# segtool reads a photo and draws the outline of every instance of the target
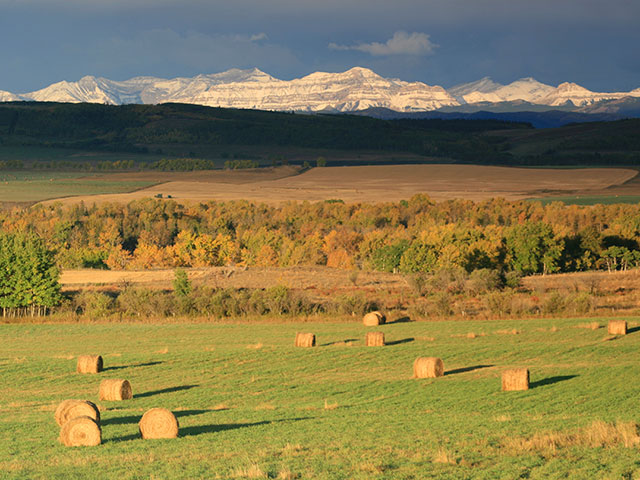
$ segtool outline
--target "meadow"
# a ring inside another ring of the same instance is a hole
[[[629,318],[630,334],[616,338],[607,335],[606,318],[415,322],[394,318],[387,325],[365,328],[357,317],[350,321],[281,322],[276,318],[259,322],[3,324],[0,328],[0,377],[3,385],[0,404],[0,478],[174,478],[389,479],[637,478],[640,474],[637,396],[639,348],[638,318]],[[57,442],[58,428],[52,416],[57,405],[66,398],[82,398],[98,403],[101,409],[103,444],[97,447],[67,448]],[[141,440],[136,425],[143,413],[154,406],[172,409],[180,423],[180,437],[172,440]],[[98,385],[103,378],[126,378],[133,384],[134,399],[120,402],[98,401]],[[500,391],[500,372],[510,367],[528,367],[531,372],[531,390],[519,392]],[[418,356],[437,356],[444,360],[445,376],[434,379],[412,379],[412,363]],[[106,369],[98,375],[75,374],[75,358],[82,354],[102,354]],[[308,349],[293,347],[296,332],[315,332],[319,346]],[[364,334],[373,330],[385,332],[387,346],[364,347]]]
[[[110,193],[114,194],[134,191],[154,184],[155,182],[147,180],[122,181],[118,179],[109,179],[97,178],[80,173],[64,172],[45,172],[23,171],[12,172],[2,171],[0,175],[0,202],[36,202],[49,199],[81,195],[88,196],[98,194],[105,194]]]

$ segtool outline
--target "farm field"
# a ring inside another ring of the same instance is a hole
[[[95,180],[133,182],[153,181],[154,186],[129,193],[71,196],[60,200],[64,204],[79,202],[125,202],[158,195],[170,196],[177,201],[247,200],[256,202],[277,203],[289,201],[320,201],[330,199],[338,199],[348,202],[400,201],[418,193],[425,193],[435,200],[458,198],[481,200],[500,197],[512,200],[554,195],[584,194],[588,192],[615,194],[611,189],[620,187],[636,177],[638,172],[632,169],[602,168],[572,169],[531,169],[469,165],[392,165],[335,167],[315,168],[302,172],[292,167],[262,169],[251,172],[235,172],[216,171],[212,172],[166,173],[150,172],[110,174],[95,177]]]
[[[87,195],[130,192],[154,184],[154,180],[126,180],[99,178],[80,173],[60,172],[0,172],[0,202],[35,202],[53,198],[58,198],[76,195]]]
[[[327,479],[416,478],[486,479],[541,478],[603,479],[636,478],[640,474],[637,396],[639,350],[638,318],[629,318],[630,332],[627,336],[609,337],[604,318],[558,320],[400,322],[367,329],[358,321],[347,323],[178,323],[4,324],[0,330],[0,375],[3,386],[0,408],[0,470],[2,478],[94,478],[98,471],[100,478],[238,478]],[[101,407],[103,444],[97,447],[67,448],[56,442],[59,430],[52,415],[59,402],[70,397],[94,401]],[[171,408],[180,422],[180,437],[174,440],[141,440],[136,427],[142,413],[153,407]],[[98,401],[98,385],[105,378],[127,378],[133,386],[134,399],[120,402]],[[531,372],[531,390],[521,392],[500,392],[500,372],[510,367],[528,367]],[[418,356],[437,356],[444,360],[445,376],[435,379],[412,380],[412,363]],[[105,360],[105,371],[96,375],[75,374],[75,356],[99,352]],[[293,348],[295,332],[315,332],[319,346],[311,349]],[[386,347],[364,347],[364,334],[372,329],[386,333]]]

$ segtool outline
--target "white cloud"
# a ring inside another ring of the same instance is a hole
[[[261,33],[255,34],[250,37],[250,41],[255,42],[262,40],[267,40],[268,38],[267,34],[263,32]]]
[[[369,43],[362,43],[350,46],[333,43],[329,43],[329,48],[335,50],[353,50],[365,52],[375,56],[402,55],[427,55],[432,54],[437,45],[431,42],[428,34],[416,32],[410,33],[403,31],[396,31],[392,37],[384,43],[375,42]]]

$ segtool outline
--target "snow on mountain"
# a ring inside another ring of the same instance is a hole
[[[20,96],[19,96],[7,91],[0,90],[0,102],[21,101],[25,99]]]
[[[87,76],[76,82],[61,81],[38,91],[19,95],[0,91],[0,101],[31,100],[41,101],[102,103],[116,105],[133,103],[154,104],[172,102],[231,108],[316,112],[321,111],[355,111],[373,108],[383,108],[400,112],[416,112],[459,107],[465,104],[501,103],[582,107],[606,100],[613,100],[629,97],[640,97],[640,88],[627,92],[602,93],[592,92],[574,83],[563,83],[556,88],[539,82],[532,78],[524,78],[507,85],[499,84],[487,77],[475,82],[455,86],[448,90],[420,82],[411,82],[385,78],[366,68],[356,67],[341,73],[316,72],[301,78],[286,81],[275,78],[257,69],[234,69],[214,74],[204,74],[189,78],[166,79],[151,77],[136,77],[122,82]]]

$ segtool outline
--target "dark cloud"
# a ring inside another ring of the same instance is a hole
[[[528,75],[551,85],[570,80],[594,90],[625,90],[640,87],[640,30],[635,26],[640,15],[640,2],[633,0],[399,0],[269,0],[106,0],[0,0],[0,89],[23,93],[63,79],[75,80],[88,73],[121,80],[138,74],[171,77],[217,72],[233,67],[257,67],[285,80],[318,70],[342,71],[356,65],[370,67],[382,75],[448,86],[489,76],[503,84]]]

